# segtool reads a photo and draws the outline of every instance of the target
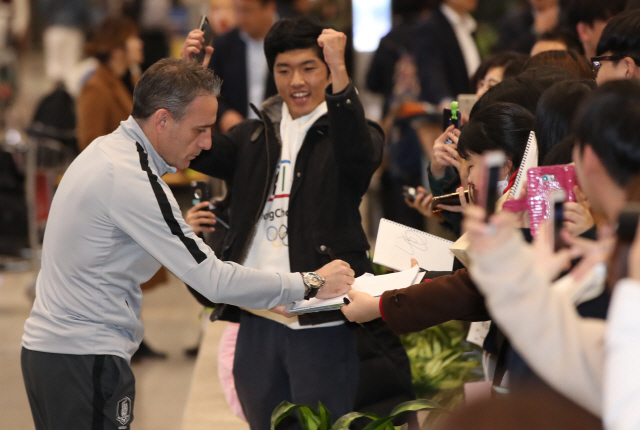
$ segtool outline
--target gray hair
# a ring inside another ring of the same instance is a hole
[[[149,118],[159,109],[166,109],[176,121],[180,122],[185,117],[187,108],[196,97],[203,95],[219,96],[222,80],[210,70],[195,62],[172,58],[166,58],[157,62],[144,72],[135,87],[133,95],[133,106],[132,115],[135,119],[144,121]]]

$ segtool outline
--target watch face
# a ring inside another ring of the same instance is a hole
[[[307,281],[311,287],[316,288],[320,287],[322,284],[319,279],[312,275],[307,275]]]
[[[309,273],[305,275],[306,281],[308,282],[309,286],[313,288],[317,288],[322,287],[323,283],[322,279],[318,276],[311,273]]]

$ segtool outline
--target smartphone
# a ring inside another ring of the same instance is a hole
[[[206,181],[191,181],[190,185],[191,187],[192,205],[196,205],[202,203],[200,202],[209,201],[209,206],[206,210],[213,212],[213,210],[215,207],[211,201],[211,191],[209,185]],[[202,224],[203,226],[208,227],[214,227],[214,225],[208,224]]]
[[[458,104],[460,113],[468,116],[476,102],[477,102],[478,98],[476,94],[459,94],[457,97]]]
[[[403,189],[402,193],[405,198],[411,202],[414,202],[416,197],[417,197],[417,191],[415,187],[412,187],[406,185],[402,187]]]
[[[640,215],[640,203],[634,202],[630,202],[625,205],[619,215],[617,229],[618,240],[630,244],[635,240],[638,222]]]
[[[551,212],[550,217],[553,221],[553,236],[552,238],[555,252],[567,246],[561,239],[561,234],[564,224],[564,203],[567,197],[567,193],[563,190],[557,190],[552,193],[550,199],[550,208]]]
[[[485,207],[487,219],[495,213],[495,207],[497,202],[501,195],[498,185],[501,171],[506,161],[506,154],[502,151],[488,151],[483,156],[483,167],[484,171],[483,178],[483,182],[479,188],[478,199],[478,204]]]
[[[443,111],[443,131],[445,131],[449,126],[454,125],[455,128],[459,130],[460,128],[460,114],[458,105],[458,101],[452,101],[449,109],[445,108]],[[445,143],[449,144],[454,142],[450,138],[446,138]]]
[[[213,30],[206,15],[203,15],[200,22],[199,29],[204,32],[204,42],[202,48],[198,54],[194,54],[194,58],[200,65],[204,60],[206,52],[204,48],[212,45],[214,36]]]
[[[461,206],[459,195],[456,191],[455,193],[448,194],[436,197],[433,197],[431,204],[432,212],[437,213],[443,209],[438,208],[437,205],[441,204],[449,206]],[[470,202],[470,194],[469,190],[465,190],[464,195],[467,202]]]

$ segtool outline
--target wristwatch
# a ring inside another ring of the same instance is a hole
[[[303,272],[301,273],[306,292],[304,298],[306,301],[316,296],[319,289],[324,286],[325,282],[324,278],[315,272]]]

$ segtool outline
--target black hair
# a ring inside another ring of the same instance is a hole
[[[529,79],[535,81],[544,91],[555,83],[570,80],[576,80],[580,78],[566,68],[555,66],[544,65],[542,66],[537,66],[531,67],[521,73],[519,77],[523,79]]]
[[[577,34],[576,29],[578,23],[582,22],[587,24],[592,27],[596,20],[606,21],[620,13],[625,9],[626,4],[626,0],[562,0],[560,4],[561,12],[560,21],[562,26],[567,28],[567,30],[571,30]]]
[[[553,85],[542,94],[536,109],[534,130],[536,134],[539,152],[539,163],[544,159],[549,150],[561,140],[570,134],[571,122],[582,101],[587,98],[596,87],[595,81],[590,80],[560,82]]]
[[[313,48],[321,61],[325,62],[322,48],[318,44],[317,39],[322,33],[324,27],[315,20],[304,16],[288,19],[282,19],[276,22],[269,31],[264,41],[264,50],[270,72],[273,72],[275,61],[278,54],[293,50]]]
[[[536,42],[545,41],[557,41],[562,43],[566,46],[568,50],[572,50],[577,52],[582,55],[584,55],[584,49],[578,37],[570,32],[564,28],[557,28],[554,30],[543,33],[537,37]]]
[[[525,65],[524,69],[526,70],[532,67],[544,65],[557,66],[567,69],[578,77],[584,79],[595,79],[595,74],[592,65],[584,56],[573,50],[552,50],[538,53],[529,59]]]
[[[534,118],[531,112],[521,106],[511,103],[495,103],[478,111],[462,129],[459,140],[457,150],[461,157],[467,159],[471,153],[479,154],[491,150],[503,150],[507,158],[511,160],[512,166],[510,174],[516,171],[520,166],[530,133],[533,129]]]
[[[477,84],[484,78],[489,70],[493,68],[500,67],[504,67],[503,79],[517,76],[523,69],[528,57],[527,55],[513,51],[504,51],[490,56],[481,63],[471,80],[473,89],[477,88]]]
[[[638,64],[640,64],[640,10],[636,9],[632,9],[621,13],[612,19],[606,26],[603,31],[597,46],[597,55],[602,55],[606,52],[610,52],[614,55],[620,55],[632,58]]]
[[[574,144],[574,138],[572,135],[568,135],[556,144],[552,146],[543,158],[539,159],[539,166],[550,166],[555,165],[568,164],[572,162],[572,155]]]
[[[578,148],[583,152],[585,146],[590,146],[599,159],[609,175],[617,185],[624,187],[640,170],[640,127],[638,127],[638,118],[640,118],[640,82],[633,79],[610,81],[601,85],[584,101],[575,118],[573,130]]]
[[[398,17],[403,20],[410,20],[417,19],[422,12],[433,8],[436,4],[436,2],[432,0],[391,0],[391,10],[393,18]]]
[[[499,102],[516,104],[526,109],[532,114],[534,113],[539,99],[542,94],[543,89],[536,81],[529,79],[519,77],[505,79],[487,91],[476,103],[472,109],[469,118],[473,118],[476,113],[484,108]]]

